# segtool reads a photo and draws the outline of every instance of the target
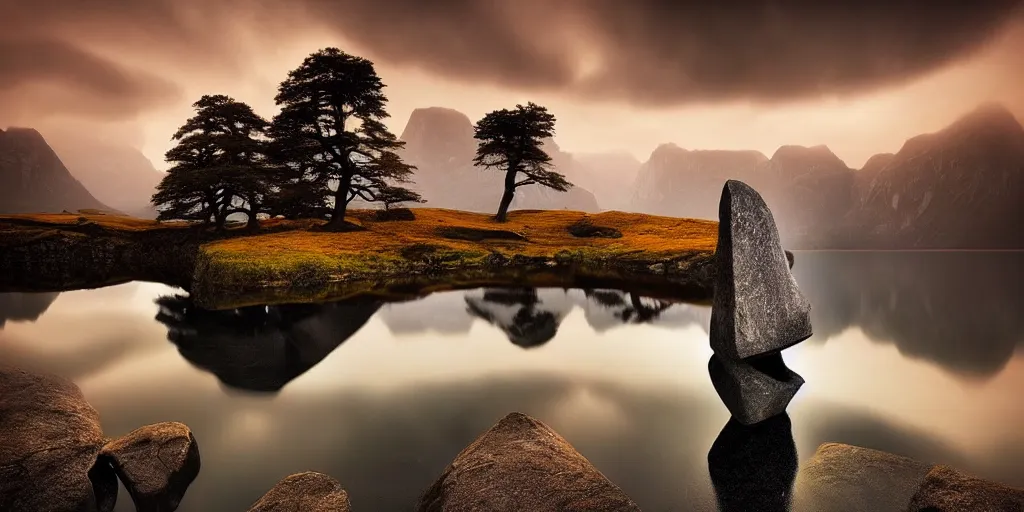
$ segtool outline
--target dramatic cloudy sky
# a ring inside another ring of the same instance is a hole
[[[476,119],[489,110],[530,100],[545,104],[559,118],[556,141],[570,151],[628,150],[643,160],[658,143],[673,142],[687,148],[752,148],[771,154],[780,144],[827,144],[851,165],[858,166],[872,153],[897,150],[907,137],[941,127],[983,101],[1000,101],[1024,118],[1024,18],[1019,0],[938,3],[915,0],[811,2],[788,0],[707,3],[645,0],[0,0],[0,125],[76,128],[137,144],[160,168],[170,134],[190,113],[189,105],[203,93],[225,93],[248,102],[268,117],[276,111],[272,100],[277,83],[309,53],[329,45],[373,59],[388,87],[393,130],[400,133],[412,109],[427,106],[453,107]]]

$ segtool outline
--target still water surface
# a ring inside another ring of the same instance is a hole
[[[107,435],[120,435],[147,423],[178,420],[192,427],[200,446],[203,469],[178,510],[244,510],[277,481],[290,473],[316,469],[336,477],[349,492],[355,510],[406,510],[460,450],[509,411],[522,411],[550,424],[646,511],[717,510],[707,453],[730,417],[713,390],[707,371],[709,308],[663,303],[617,291],[571,290],[478,290],[438,293],[416,301],[390,304],[367,302],[260,307],[214,313],[194,308],[179,290],[145,282],[106,288],[53,294],[0,294],[0,361],[73,379],[100,413]],[[837,441],[884,450],[932,462],[946,463],[1010,485],[1024,486],[1024,288],[1024,253],[798,253],[793,273],[814,306],[815,337],[784,352],[785,361],[808,381],[788,409],[800,463],[804,463],[821,442]],[[117,511],[133,509],[122,488]]]

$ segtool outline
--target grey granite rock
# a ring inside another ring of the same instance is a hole
[[[200,470],[200,456],[196,441],[191,431],[186,425],[175,422],[166,422],[142,427],[108,443],[102,449],[100,456],[108,461],[127,489],[139,512],[168,512],[176,509],[190,484],[194,481]]]
[[[639,511],[638,506],[602,474],[564,439],[543,423],[520,413],[512,413],[505,417],[461,452],[422,497],[416,509],[421,512],[520,511],[543,512],[621,511]]]
[[[335,479],[325,474],[314,472],[304,472],[286,477],[273,487],[254,504],[250,507],[249,512],[278,512],[291,511],[314,512],[351,512],[351,506],[347,493]]]
[[[714,354],[709,361],[709,371],[715,390],[736,421],[744,425],[751,425],[762,421],[783,412],[804,382],[803,378],[785,366],[780,352],[744,361],[735,361]]]
[[[24,512],[46,511],[51,512],[88,512],[113,510],[117,495],[116,475],[108,465],[96,462],[104,440],[97,412],[86,401],[76,385],[62,378],[32,374],[12,368],[0,366],[0,510]]]
[[[800,291],[789,269],[789,261],[783,249],[771,211],[758,193],[742,182],[730,180],[724,186],[719,209],[719,235],[715,258],[717,267],[710,336],[712,349],[724,358],[743,359],[780,350],[798,343],[811,336],[810,304]]]
[[[935,466],[927,474],[922,484],[910,501],[907,512],[957,512],[961,511],[982,512],[1024,512],[1024,489],[1011,488],[1003,485],[969,476],[947,466]]]
[[[812,458],[801,469],[796,482],[796,510],[842,512],[904,512],[911,499],[924,480],[931,466],[908,458],[876,450],[836,443],[825,443],[818,447]]]

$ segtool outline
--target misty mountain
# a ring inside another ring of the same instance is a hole
[[[136,148],[131,146],[98,139],[79,133],[54,132],[46,131],[46,139],[73,176],[79,180],[98,200],[111,207],[135,216],[146,218],[156,218],[156,210],[149,202],[164,174],[156,169],[151,161]]]
[[[80,209],[90,209],[111,210],[108,206],[96,199],[68,170],[54,151],[40,133],[33,129],[23,128],[11,128],[6,131],[0,130],[0,213],[47,212],[76,211]]]
[[[1024,214],[1024,128],[1009,111],[999,105],[984,105],[939,132],[919,136],[908,140],[900,150],[859,183],[857,204],[846,222],[860,238],[854,243],[863,246],[934,248],[1024,248],[1024,231],[1019,227]]]
[[[898,153],[872,156],[861,170],[851,169],[826,147],[782,146],[770,159],[756,151],[687,150],[670,143],[657,148],[639,170],[630,210],[646,213],[715,219],[722,186],[727,179],[739,179],[759,190],[772,210],[785,245],[797,248],[1024,248],[1024,233],[1016,225],[1024,215],[1024,129],[1008,110],[989,104],[961,118],[946,129],[909,140]]]
[[[415,183],[409,187],[420,193],[428,202],[425,206],[489,213],[496,211],[503,191],[504,173],[497,170],[484,170],[473,165],[477,142],[473,137],[473,124],[467,116],[458,111],[437,107],[414,109],[400,138],[407,143],[401,154],[407,162],[417,167],[414,176]],[[537,186],[525,186],[517,189],[511,209],[566,209],[593,212],[601,211],[593,194],[579,185],[566,192],[560,192]],[[545,149],[553,159],[554,167],[572,181],[574,163],[571,155],[561,151],[553,141],[545,141]]]
[[[572,154],[574,164],[571,173],[570,181],[579,186],[592,192],[603,210],[611,210],[628,211],[630,207],[631,196],[622,192],[632,190],[642,163],[631,154],[627,152],[619,152],[595,153],[576,153]]]

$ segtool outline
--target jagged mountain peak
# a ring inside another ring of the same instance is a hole
[[[794,145],[785,145],[778,148],[771,158],[772,163],[779,163],[783,162],[790,163],[819,164],[833,166],[839,166],[846,167],[846,164],[825,145],[806,146]]]
[[[59,212],[65,210],[94,209],[109,210],[111,209],[96,199],[72,176],[43,136],[33,128],[12,127],[0,134],[0,212],[8,213],[43,212]]]
[[[996,103],[985,103],[960,117],[944,128],[936,132],[924,134],[908,139],[897,154],[898,157],[926,151],[934,146],[952,148],[962,144],[980,143],[986,146],[1005,144],[1024,146],[1024,129],[1016,117],[1003,105]]]
[[[947,132],[960,131],[987,130],[993,129],[1004,130],[1009,132],[1024,133],[1024,129],[1018,120],[1010,110],[1000,103],[991,102],[980,105],[955,121],[943,131]]]
[[[400,137],[406,144],[405,149],[407,158],[416,164],[445,165],[461,165],[473,159],[476,148],[476,142],[473,138],[474,133],[472,121],[465,114],[456,110],[442,107],[416,108],[411,114],[408,122]]]

